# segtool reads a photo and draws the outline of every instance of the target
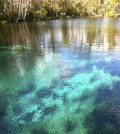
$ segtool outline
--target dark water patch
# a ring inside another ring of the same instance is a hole
[[[120,76],[120,68],[119,70],[120,66],[118,63],[119,62],[117,62],[113,60],[112,60],[110,64],[109,63],[105,69],[105,71],[109,72],[112,76]]]
[[[120,98],[118,94],[119,94],[119,90],[117,90],[119,87],[119,83],[115,83],[117,84],[113,84],[113,88],[111,90],[109,86],[107,86],[103,85],[99,87],[97,91],[95,93],[95,103],[94,101],[95,107],[91,113],[86,116],[85,123],[85,127],[87,128],[88,132],[88,134],[119,134],[120,132]],[[116,87],[116,91],[115,89]]]
[[[118,107],[119,106],[120,108],[120,97],[116,95],[116,97],[112,100],[114,105]]]
[[[76,114],[79,114],[81,112],[81,108],[79,106],[75,111]]]
[[[88,99],[89,99],[90,96],[89,93],[86,92],[88,91],[84,92],[83,93],[79,98],[79,101],[84,101]]]
[[[87,116],[84,122],[84,124],[88,131],[88,134],[120,134],[120,113],[119,111],[115,111],[116,107],[115,107],[110,103],[108,104],[107,104],[97,107],[89,114]]]
[[[1,124],[0,127],[0,133],[3,134],[10,134],[12,133],[8,130],[8,126],[5,124]]]
[[[36,92],[38,98],[44,98],[49,97],[53,95],[53,99],[55,97],[55,93],[53,93],[53,89],[57,87],[56,86],[59,84],[57,83],[61,83],[57,81],[59,80],[53,80],[50,87],[45,88],[41,89],[38,91],[37,90],[37,94]]]
[[[33,117],[35,113],[36,112],[30,112],[32,113],[27,113],[23,119],[23,120],[27,122],[31,122]]]
[[[90,80],[90,83],[96,82],[98,80],[98,76],[94,75]]]
[[[0,95],[0,120],[3,119],[6,114],[6,110],[8,103],[8,101],[6,95]]]
[[[50,134],[47,132],[48,131],[43,128],[38,128],[40,129],[33,129],[31,133],[32,134]]]
[[[97,103],[98,105],[102,103],[107,103],[105,104],[112,102],[113,105],[117,107],[120,106],[120,97],[119,84],[120,86],[119,82],[115,82],[112,87],[112,88],[111,90],[108,86],[102,85],[104,86],[99,87],[95,94],[95,101],[94,101],[96,106]]]
[[[68,87],[71,85],[66,82],[63,82],[63,86]]]
[[[51,85],[47,88],[45,89],[52,90],[58,86],[61,82],[60,79],[54,79],[53,81],[52,79]]]
[[[90,83],[92,83],[96,81],[97,79],[94,77],[93,76],[90,80]]]
[[[112,100],[114,104],[114,105],[119,106],[120,106],[120,81],[116,81],[118,82],[114,82],[113,85],[113,91],[114,99]]]
[[[55,101],[57,98],[58,100],[59,96],[57,93],[53,92],[52,97]]]
[[[4,109],[0,109],[0,120],[4,120],[3,119],[6,114],[6,108],[2,108]]]
[[[49,89],[44,88],[44,89],[37,91],[37,93],[36,93],[38,98],[43,98],[50,97],[52,95],[52,91],[48,88]]]
[[[7,112],[7,108],[8,102],[6,94],[2,94],[1,96],[0,94],[0,133],[3,134],[11,134],[11,132],[9,130],[9,123],[6,123],[5,121],[5,117],[6,117],[8,113]]]
[[[58,86],[56,85],[51,85],[48,89],[48,90],[52,90]]]
[[[64,105],[67,104],[68,100],[67,95],[67,93],[63,93],[65,94],[62,96],[63,103]]]
[[[21,96],[23,96],[30,93],[36,89],[35,85],[29,84],[28,86],[24,88],[19,91],[18,90],[18,95]]]
[[[49,107],[46,107],[43,112],[44,117],[46,115],[51,115],[55,113],[57,111],[58,107],[56,104]]]
[[[29,100],[30,104],[34,105],[38,105],[39,108],[42,108],[46,105],[44,104],[46,103],[42,102],[42,99],[35,96],[36,97],[33,97],[30,101]]]
[[[120,93],[119,90],[120,92],[120,81],[116,81],[118,82],[114,82],[113,85],[113,89],[119,93]]]
[[[13,108],[13,110],[14,114],[18,115],[19,114],[23,111],[22,110],[21,106],[20,106],[16,104]]]
[[[72,100],[74,102],[80,102],[88,100],[91,95],[92,94],[87,93],[87,91],[85,92],[83,92],[83,94],[77,97]]]
[[[96,94],[95,100],[95,104],[98,104],[102,102],[109,101],[111,98],[112,100],[112,98],[114,95],[114,93],[112,89],[109,88],[111,87],[104,85],[103,85],[99,87]]]
[[[55,79],[53,81],[52,79],[51,85],[57,86],[59,81]]]
[[[65,132],[68,133],[74,130],[77,126],[77,125],[74,121],[67,119],[65,123],[64,124]]]

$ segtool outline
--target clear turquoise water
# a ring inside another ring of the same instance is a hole
[[[23,23],[4,25],[0,25],[0,133],[3,134],[120,134],[120,57],[120,25],[119,27],[120,19],[110,19],[106,18],[104,19],[82,19],[60,20],[32,23]]]

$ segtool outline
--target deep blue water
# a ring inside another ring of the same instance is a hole
[[[0,133],[3,134],[120,134],[120,24],[120,18],[105,18],[103,19],[75,19],[61,20],[45,21],[30,23],[21,23],[4,25],[0,25]]]

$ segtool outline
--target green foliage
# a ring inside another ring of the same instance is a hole
[[[45,19],[47,16],[47,11],[43,8],[41,8],[41,9],[34,12],[34,20],[38,20]]]
[[[47,12],[47,17],[54,17],[55,15],[55,9],[53,5],[52,4],[52,3],[45,2],[43,6],[43,7]]]
[[[63,18],[64,18],[66,14],[64,13],[60,13],[60,17]]]
[[[2,21],[7,20],[8,16],[6,15],[8,14],[2,13],[0,15],[0,20]]]
[[[13,11],[10,11],[9,14],[8,20],[9,19],[8,21],[11,22],[15,22],[17,18],[18,14],[17,16],[17,12]]]
[[[80,2],[76,5],[76,9],[74,13],[76,17],[77,16],[84,17],[88,16],[88,15],[87,11],[86,6],[85,6]]]
[[[55,0],[47,1],[47,2],[43,0],[39,1],[40,0],[36,0],[31,2],[31,6],[28,7],[28,9],[27,14],[25,19],[28,20],[38,20],[52,18],[60,18],[79,17],[105,17],[120,16],[120,4],[119,0],[90,0],[86,1],[80,0]],[[7,2],[9,1],[4,1],[0,0],[0,21],[13,22],[15,22],[18,18],[18,8],[16,8],[16,5],[14,5],[14,0],[12,0],[13,2],[13,3]]]

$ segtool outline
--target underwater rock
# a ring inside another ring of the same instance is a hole
[[[58,108],[58,106],[56,104],[49,107],[46,107],[43,112],[44,117],[46,115],[54,114]]]
[[[21,96],[23,96],[30,93],[36,89],[35,86],[36,85],[31,85],[33,84],[29,85],[23,89],[19,91],[18,90],[18,95]]]
[[[31,133],[32,134],[49,134],[44,128],[41,128],[37,129],[33,129]]]
[[[41,90],[40,90],[36,93],[38,98],[44,98],[48,97],[52,95],[52,91],[48,89],[43,89]]]
[[[76,127],[76,123],[68,119],[67,120],[64,125],[65,130],[67,133],[73,131]]]

